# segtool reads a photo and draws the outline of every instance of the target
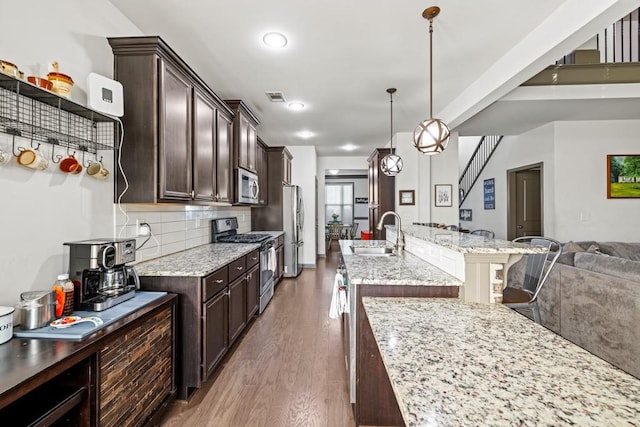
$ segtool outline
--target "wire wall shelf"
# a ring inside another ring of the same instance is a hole
[[[92,110],[82,105],[26,82],[4,74],[0,73],[0,132],[62,147],[96,154],[98,150],[114,150],[115,145],[116,119]]]

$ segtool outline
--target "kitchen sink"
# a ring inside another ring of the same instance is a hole
[[[350,246],[351,251],[356,255],[379,256],[395,256],[396,254],[393,248],[389,247],[358,247]]]

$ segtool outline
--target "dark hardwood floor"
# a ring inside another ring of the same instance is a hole
[[[189,402],[175,401],[170,407],[162,421],[163,426],[201,426],[266,427],[289,426],[312,427],[317,426],[350,427],[355,425],[348,394],[348,384],[343,352],[340,320],[328,316],[337,259],[336,244],[327,259],[318,259],[317,269],[304,269],[296,279],[284,279],[277,285],[275,295],[263,314],[255,320],[232,354],[223,363],[216,376],[195,392]]]

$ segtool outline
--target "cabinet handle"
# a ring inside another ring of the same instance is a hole
[[[191,190],[191,197],[192,199],[195,198],[195,191],[193,190]]]
[[[215,280],[215,283],[219,283],[218,284],[223,282],[223,280],[222,279],[219,279]]]
[[[255,261],[255,260],[259,259],[256,257],[252,257],[251,259]]]
[[[235,268],[239,271],[243,269],[243,267],[239,266]]]

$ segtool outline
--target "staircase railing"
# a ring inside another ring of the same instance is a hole
[[[461,206],[489,160],[504,136],[483,136],[477,146],[460,177],[458,186],[460,194],[459,201],[459,205]]]
[[[596,48],[600,54],[600,63],[640,62],[640,28],[639,24],[640,8],[633,11],[621,19],[601,31],[596,37]],[[574,51],[556,62],[558,64],[575,64],[575,59]]]

